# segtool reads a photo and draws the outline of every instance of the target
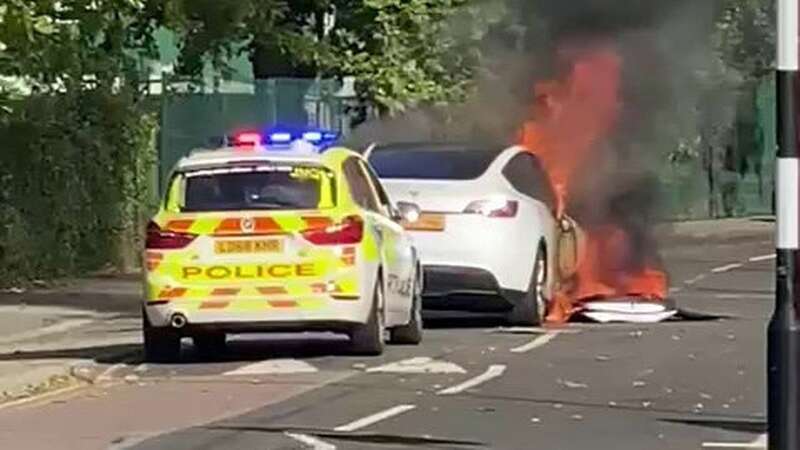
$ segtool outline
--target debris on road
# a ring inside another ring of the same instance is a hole
[[[559,380],[556,380],[558,384],[564,386],[565,388],[572,389],[586,389],[589,387],[587,383],[578,382],[567,380],[557,379]]]
[[[648,384],[646,382],[639,380],[637,380],[632,383],[632,384],[634,388],[639,388],[644,387]]]
[[[605,300],[585,303],[579,314],[590,320],[600,323],[611,323],[615,322],[624,323],[656,323],[665,321],[673,317],[678,313],[677,309],[663,302],[648,301],[647,299],[637,298],[630,298],[613,301]]]
[[[606,355],[597,355],[595,358],[596,361],[604,362],[609,361],[612,359],[610,356]]]

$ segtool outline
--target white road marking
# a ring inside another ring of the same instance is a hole
[[[685,281],[684,283],[687,285],[692,285],[696,283],[705,279],[707,275],[701,274],[693,278]]]
[[[548,332],[548,333],[541,335],[537,337],[531,341],[523,345],[510,349],[511,353],[525,353],[545,345],[551,341],[556,337],[558,333],[554,332]]]
[[[292,433],[288,432],[284,434],[289,437],[306,445],[314,450],[336,450],[336,446],[323,441],[313,436],[302,434]]]
[[[768,441],[767,434],[763,434],[758,438],[750,443],[722,442],[706,442],[702,444],[702,448],[711,448],[734,449],[767,449]]]
[[[438,391],[436,395],[450,395],[457,394],[486,382],[492,379],[501,376],[506,370],[506,365],[492,365],[482,374],[457,385]]]
[[[713,273],[722,273],[726,272],[743,267],[743,264],[739,263],[733,263],[735,264],[731,264],[715,268],[710,271]]]
[[[367,368],[366,373],[391,373],[414,374],[448,374],[457,373],[462,374],[467,373],[465,369],[451,362],[435,360],[429,357],[416,357],[375,367]]]
[[[127,365],[123,363],[119,363],[111,366],[101,373],[97,378],[98,381],[106,381],[111,379],[113,373]]]
[[[759,262],[772,260],[776,259],[776,255],[774,254],[768,254],[770,255],[765,255],[752,257],[747,261],[751,262]]]
[[[405,404],[407,405],[399,405],[352,422],[335,428],[334,431],[341,432],[353,432],[387,419],[404,413],[412,410],[416,408],[416,405]]]
[[[293,359],[276,359],[274,360],[268,360],[240,367],[234,370],[226,372],[222,375],[230,376],[251,375],[286,374],[309,373],[314,373],[318,371],[315,367],[305,362]]]

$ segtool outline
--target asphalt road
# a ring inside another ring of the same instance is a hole
[[[173,365],[142,364],[138,355],[124,361],[107,361],[102,367],[105,376],[94,387],[16,407],[0,409],[0,448],[55,449],[133,448],[142,450],[217,449],[355,449],[382,448],[609,449],[613,450],[731,448],[756,442],[765,431],[765,325],[771,311],[773,288],[772,242],[768,235],[759,238],[668,242],[664,255],[672,277],[672,295],[680,307],[692,313],[682,320],[652,325],[602,325],[578,323],[547,330],[503,329],[495,318],[451,317],[428,319],[425,340],[420,347],[390,347],[381,358],[359,358],[346,356],[342,339],[327,335],[251,337],[234,341],[223,361],[200,360],[188,347],[186,362]]]

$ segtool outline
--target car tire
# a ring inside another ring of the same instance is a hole
[[[522,326],[539,326],[547,313],[547,301],[544,296],[544,291],[547,284],[547,275],[548,273],[546,252],[544,247],[540,247],[537,253],[530,284],[527,292],[519,298],[508,315],[508,321],[511,325]]]
[[[384,339],[385,331],[385,327],[383,315],[383,284],[379,275],[374,291],[371,308],[367,322],[356,326],[350,331],[350,350],[352,354],[367,356],[377,356],[383,353],[385,345]]]
[[[226,333],[204,333],[193,336],[192,340],[198,354],[205,359],[218,359],[224,354],[227,348],[226,341]]]
[[[142,311],[144,352],[145,360],[149,362],[164,363],[174,362],[180,359],[181,338],[179,334],[170,328],[162,327],[153,327],[150,323],[145,311]]]
[[[411,309],[411,318],[408,324],[391,329],[390,334],[390,343],[400,345],[420,345],[423,335],[423,323],[421,307],[422,301],[422,286],[418,275],[415,279],[413,289],[413,293]]]

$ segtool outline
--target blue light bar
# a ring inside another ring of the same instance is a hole
[[[268,135],[269,141],[273,143],[289,143],[294,140],[292,134],[287,132],[275,132]]]
[[[266,137],[265,145],[273,147],[287,147],[294,142],[300,140],[308,142],[318,147],[321,151],[333,145],[339,139],[340,135],[338,132],[330,130],[278,127],[268,129],[263,135]]]
[[[324,135],[320,132],[316,131],[311,131],[307,132],[305,132],[302,136],[303,140],[305,140],[309,142],[316,143],[322,140],[323,136]]]

